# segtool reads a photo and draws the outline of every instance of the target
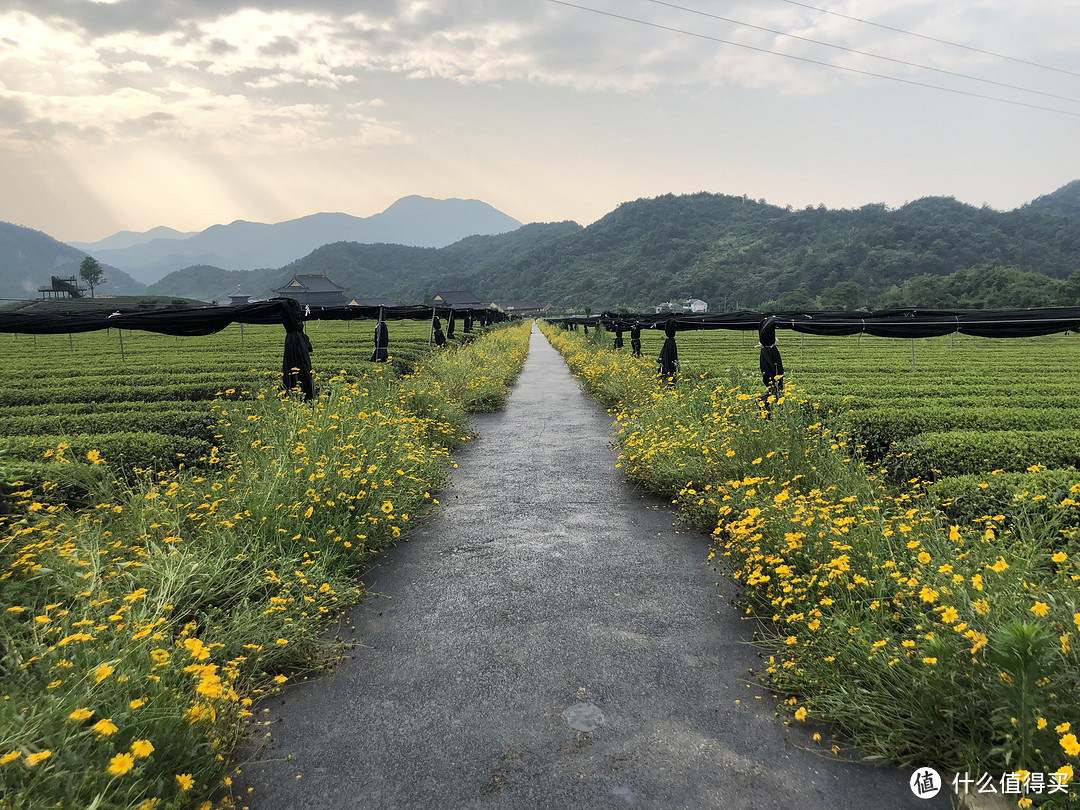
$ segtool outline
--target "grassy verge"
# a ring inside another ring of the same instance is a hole
[[[72,460],[70,446],[53,448],[49,462],[56,474],[37,490],[16,488],[16,512],[0,520],[0,796],[1,807],[210,808],[209,796],[230,784],[232,750],[251,726],[251,703],[292,676],[326,663],[334,649],[326,633],[345,607],[363,594],[357,578],[369,557],[402,534],[445,476],[451,450],[467,438],[466,412],[500,406],[528,351],[528,327],[518,326],[492,332],[460,349],[432,356],[417,372],[402,379],[378,365],[356,379],[342,373],[324,383],[317,401],[309,404],[265,390],[243,400],[220,401],[212,407],[222,449],[213,448],[198,469],[143,470],[134,486],[108,473],[108,459],[93,449]],[[92,508],[69,509],[59,494],[73,489],[93,493]]]
[[[943,772],[1036,773],[1045,783],[1070,781],[1080,758],[1080,661],[1076,648],[1080,631],[1080,484],[1054,494],[1016,493],[1008,514],[980,513],[962,521],[951,521],[917,479],[898,488],[885,482],[881,470],[864,465],[810,397],[789,387],[766,419],[756,380],[744,378],[681,378],[673,385],[657,382],[654,363],[597,347],[595,342],[544,326],[549,337],[592,393],[613,409],[621,450],[620,464],[631,479],[678,502],[685,515],[716,538],[712,556],[743,589],[745,610],[761,619],[767,665],[759,677],[789,697],[785,704],[797,721],[826,720],[866,758],[903,765],[933,765]],[[1024,795],[1030,801],[1076,802],[1077,793],[1049,792]]]

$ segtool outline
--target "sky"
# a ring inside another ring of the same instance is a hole
[[[326,210],[370,217],[404,196],[479,199],[524,222],[574,220],[586,226],[627,201],[670,193],[711,192],[746,196],[780,205],[850,208],[876,202],[893,206],[934,194],[1007,211],[1080,177],[1080,0],[964,0],[676,0],[142,0],[0,0],[0,220],[37,229],[64,241],[94,241],[121,230],[143,231],[162,225],[189,232],[238,219],[274,223]]]

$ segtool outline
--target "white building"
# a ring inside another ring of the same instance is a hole
[[[682,311],[685,313],[706,313],[708,310],[708,303],[702,300],[694,298],[690,298],[683,302],[682,307]]]

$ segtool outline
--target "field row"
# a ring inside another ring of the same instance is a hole
[[[72,335],[4,336],[13,349],[0,374],[0,448],[8,460],[23,463],[24,472],[34,481],[48,449],[63,443],[69,458],[83,459],[95,449],[119,471],[148,467],[159,468],[205,462],[212,447],[219,444],[210,413],[211,401],[245,398],[252,392],[273,392],[280,384],[285,332],[278,326],[233,325],[217,334],[203,337],[177,337],[117,330]],[[411,371],[417,361],[429,355],[430,324],[410,321],[389,324],[391,364],[371,363],[375,324],[368,322],[310,322],[305,325],[313,346],[312,362],[318,385],[343,373],[354,378],[379,380]]]
[[[847,431],[853,444],[863,446],[868,460],[885,463],[901,476],[935,478],[998,470],[1023,471],[1033,466],[1071,467],[1080,465],[1080,373],[1080,336],[1071,333],[1029,339],[988,339],[960,335],[912,340],[863,336],[829,337],[807,336],[780,330],[777,340],[785,366],[785,381],[814,398],[834,427]],[[717,330],[678,333],[676,339],[683,374],[733,376],[746,391],[762,390],[755,333]],[[652,360],[659,352],[665,337],[658,329],[642,332],[643,356]],[[592,333],[593,344],[610,345],[610,335]]]

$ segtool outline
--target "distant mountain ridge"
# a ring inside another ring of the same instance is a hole
[[[129,232],[118,234],[96,243],[80,243],[80,247],[102,262],[123,269],[145,284],[156,282],[172,271],[194,265],[215,266],[228,270],[250,270],[283,266],[304,256],[322,245],[336,242],[387,243],[418,247],[444,247],[468,236],[500,234],[520,228],[523,223],[478,200],[447,199],[441,200],[413,195],[398,200],[382,212],[368,217],[357,217],[342,213],[319,213],[275,224],[256,223],[239,220],[227,225],[215,225],[192,235],[185,235],[173,230],[146,241],[134,241],[138,236]]]
[[[148,293],[165,296],[180,296],[223,301],[238,288],[254,298],[269,297],[294,274],[326,274],[349,291],[350,297],[389,297],[405,303],[420,303],[439,289],[456,288],[480,268],[496,268],[546,243],[558,240],[582,230],[576,222],[527,224],[509,233],[468,237],[443,248],[430,248],[381,243],[337,242],[321,246],[303,258],[277,269],[230,270],[208,265],[188,267],[171,273],[148,287]]]

